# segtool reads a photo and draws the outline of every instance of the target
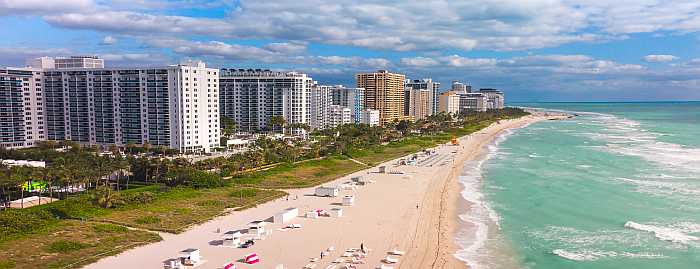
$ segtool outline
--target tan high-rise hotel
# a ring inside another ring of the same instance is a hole
[[[385,124],[404,119],[404,85],[405,75],[394,73],[384,70],[380,70],[373,73],[360,73],[356,74],[357,88],[365,88],[365,108],[377,110],[380,112],[380,123]]]

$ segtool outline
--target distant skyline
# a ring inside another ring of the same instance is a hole
[[[105,59],[107,66],[175,64],[184,59],[201,59],[212,67],[285,69],[305,72],[321,83],[354,85],[354,73],[382,69],[403,73],[412,79],[430,77],[442,83],[441,89],[448,89],[452,80],[466,81],[476,88],[498,88],[506,91],[507,101],[621,101],[700,100],[700,0],[663,1],[659,0],[578,1],[562,0],[391,1],[309,0],[282,1],[126,0],[0,0],[0,23],[6,33],[0,41],[0,66],[23,66],[26,58],[43,56],[97,55]]]

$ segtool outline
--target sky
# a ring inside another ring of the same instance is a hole
[[[441,89],[447,89],[453,80],[467,82],[475,88],[497,88],[504,91],[508,101],[633,101],[700,100],[700,0],[479,0],[457,1],[433,0],[336,0],[332,1],[310,0],[171,0],[0,0],[0,29],[4,33],[0,43],[0,66],[23,66],[27,58],[44,56],[96,55],[105,59],[107,66],[154,66],[175,64],[188,59],[204,60],[210,68],[263,68],[306,72],[321,84],[354,85],[354,73],[384,69],[405,74],[412,79],[431,78],[442,83]]]

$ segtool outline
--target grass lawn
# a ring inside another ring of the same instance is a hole
[[[251,173],[237,175],[232,178],[235,183],[247,186],[251,186],[274,189],[297,188],[309,187],[321,184],[368,167],[354,162],[344,157],[333,156],[325,159],[307,161],[294,164],[283,164],[267,170],[258,171]]]
[[[177,188],[169,189],[157,186],[146,187],[122,191],[122,195],[147,192],[152,193],[154,198],[150,202],[129,204],[113,209],[104,209],[94,206],[87,195],[79,195],[49,204],[21,210],[0,211],[0,269],[11,268],[33,268],[39,263],[43,264],[42,268],[77,268],[93,262],[102,257],[114,255],[126,249],[162,240],[156,233],[136,230],[128,230],[123,226],[105,223],[109,222],[129,226],[176,233],[183,231],[191,225],[205,221],[223,213],[226,208],[249,207],[285,195],[282,191],[247,188],[233,186],[208,189]]]
[[[162,239],[157,234],[149,232],[130,230],[120,226],[108,224],[99,224],[74,220],[65,220],[40,232],[0,243],[0,268],[71,268],[78,268],[93,262],[103,257],[114,255],[137,246],[159,241]]]
[[[117,223],[133,227],[176,233],[182,232],[191,225],[203,222],[223,213],[226,208],[235,208],[258,204],[286,195],[281,191],[234,187],[215,188],[196,190],[189,188],[176,188],[157,195],[157,199],[149,203],[132,205],[117,209],[108,214],[94,218],[94,220]]]
[[[417,152],[436,145],[436,142],[429,138],[409,138],[401,141],[393,142],[383,146],[375,146],[374,148],[368,149],[352,150],[348,155],[357,160],[372,166],[389,160],[394,159]]]

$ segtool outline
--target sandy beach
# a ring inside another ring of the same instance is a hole
[[[488,144],[505,129],[516,128],[538,121],[562,116],[548,116],[537,113],[517,120],[502,121],[471,135],[460,138],[460,146],[442,145],[434,148],[435,154],[420,157],[416,165],[398,165],[396,159],[382,164],[389,173],[376,173],[376,167],[354,173],[323,185],[334,186],[359,176],[374,183],[358,187],[354,190],[343,190],[337,198],[313,197],[314,188],[290,190],[289,199],[283,198],[244,211],[235,211],[194,227],[180,234],[162,234],[163,241],[130,250],[115,256],[105,258],[85,268],[163,268],[163,262],[178,255],[180,251],[189,248],[199,248],[204,262],[195,268],[222,268],[225,263],[242,259],[246,254],[255,253],[260,256],[260,263],[250,266],[236,261],[238,268],[286,268],[301,268],[308,264],[315,264],[314,268],[328,268],[349,248],[359,248],[361,243],[371,250],[363,260],[367,264],[358,264],[356,268],[376,268],[392,249],[406,251],[403,256],[392,256],[400,261],[390,266],[397,268],[467,268],[467,264],[453,257],[458,248],[453,236],[461,224],[457,214],[469,207],[460,198],[461,187],[457,181],[464,161],[477,158]],[[298,217],[285,224],[268,224],[265,228],[270,232],[250,248],[233,248],[221,246],[220,241],[224,232],[245,229],[250,221],[268,220],[275,214],[289,207],[299,208],[300,214],[319,209],[343,208],[343,216],[338,218],[330,217],[310,218]],[[342,196],[353,194],[356,200],[353,206],[342,206]],[[283,231],[278,229],[291,223],[300,224],[303,228]],[[320,259],[320,253],[330,247],[335,248],[328,255]],[[319,258],[317,262],[311,262],[311,258]]]

